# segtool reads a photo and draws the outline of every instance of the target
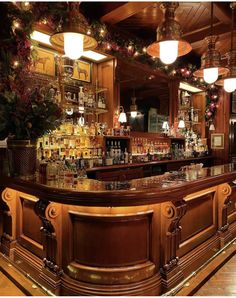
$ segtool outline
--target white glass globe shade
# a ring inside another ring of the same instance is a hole
[[[230,93],[231,92],[235,91],[236,87],[236,78],[227,78],[229,79],[225,79],[224,82],[224,89],[225,91]]]
[[[71,59],[75,60],[81,57],[83,53],[83,41],[84,37],[82,34],[66,32],[65,34],[64,32],[64,49],[65,55]]]
[[[215,68],[207,68],[203,70],[203,77],[205,82],[209,84],[211,84],[215,82],[217,80],[218,76],[218,67],[213,67]]]
[[[137,116],[137,111],[131,111],[131,117],[134,118]]]
[[[165,64],[169,64],[173,63],[176,59],[178,55],[178,44],[179,42],[175,40],[172,40],[168,41],[164,41],[160,42],[160,60]]]

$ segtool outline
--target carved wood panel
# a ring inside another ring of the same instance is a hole
[[[216,195],[217,187],[213,187],[213,188],[195,193],[190,195],[185,198],[187,205],[187,212],[183,217],[180,222],[182,228],[181,235],[181,241],[180,246],[178,250],[178,256],[182,256],[197,246],[202,243],[216,233],[217,229],[217,225],[216,214],[217,210],[216,207]]]
[[[150,229],[151,217],[148,215],[122,216],[99,217],[93,216],[85,216],[82,214],[77,214],[71,214],[73,223],[73,242],[74,260],[79,263],[85,265],[105,267],[121,266],[125,266],[144,262],[148,260],[150,255]]]
[[[32,253],[41,258],[43,253],[43,249],[41,237],[40,232],[41,223],[34,211],[34,207],[37,200],[34,196],[30,196],[16,191],[16,201],[18,205],[17,212],[17,242]]]
[[[231,187],[232,192],[230,196],[230,200],[231,202],[228,208],[228,222],[231,223],[236,220],[236,185],[234,184],[232,184]]]

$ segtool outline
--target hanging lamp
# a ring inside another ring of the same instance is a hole
[[[230,4],[230,6],[232,10],[232,18],[231,37],[231,46],[230,51],[225,54],[226,57],[228,61],[229,74],[225,77],[221,79],[216,82],[216,85],[223,86],[225,91],[230,93],[236,90],[236,51],[233,47],[234,26],[234,10],[236,7],[236,3],[234,2]]]
[[[165,64],[170,64],[174,62],[177,57],[185,55],[190,52],[192,48],[190,44],[186,40],[181,39],[182,31],[179,23],[175,19],[175,11],[179,4],[176,2],[163,2],[160,7],[164,12],[165,17],[163,22],[157,29],[157,40],[153,43],[147,47],[147,53],[154,57],[158,57]]]
[[[204,78],[205,83],[211,84],[215,82],[218,78],[219,75],[223,75],[227,73],[229,68],[225,67],[221,67],[221,55],[220,53],[215,47],[218,36],[214,35],[213,34],[213,2],[211,2],[211,20],[210,35],[205,38],[206,44],[207,42],[207,48],[206,52],[202,55],[201,60],[201,68],[193,73],[194,76],[200,78]]]
[[[68,2],[68,6],[67,17],[64,21],[62,26],[62,30],[53,34],[50,38],[51,43],[55,49],[61,52],[64,52],[66,56],[73,60],[77,59],[81,57],[84,51],[96,49],[97,45],[97,41],[92,37],[90,32],[88,23],[84,16],[80,13],[79,8],[79,3],[72,2]]]

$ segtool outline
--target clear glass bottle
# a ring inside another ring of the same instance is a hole
[[[79,104],[79,106],[83,107],[84,105],[84,97],[83,86],[80,86],[79,88],[80,90],[78,94]]]

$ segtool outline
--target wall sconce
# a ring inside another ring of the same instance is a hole
[[[214,123],[212,121],[209,127],[209,130],[212,131],[216,130],[215,129]]]
[[[163,121],[162,128],[164,131],[164,133],[168,133],[169,131],[169,125],[167,121]]]
[[[120,106],[120,112],[118,120],[120,123],[126,123],[127,121],[127,117],[125,111],[124,113],[124,109],[123,106]]]
[[[177,57],[185,55],[190,52],[192,48],[190,44],[186,41],[181,38],[182,32],[180,24],[175,20],[175,11],[179,4],[176,2],[163,2],[160,7],[164,10],[165,15],[164,20],[161,25],[157,29],[157,40],[153,43],[147,47],[147,53],[152,56],[159,57],[161,61],[165,64],[170,64],[174,62]]]
[[[185,123],[183,119],[180,119],[178,124],[178,128],[182,128],[180,129],[185,128]]]
[[[50,42],[55,48],[55,49],[65,53],[65,55],[71,59],[77,59],[81,57],[84,51],[96,49],[97,45],[97,41],[89,33],[88,35],[88,30],[89,26],[87,21],[83,15],[79,11],[79,3],[72,3],[68,2],[68,8],[67,13],[68,17],[66,19],[63,23],[63,27],[61,32],[57,32],[50,37]]]

